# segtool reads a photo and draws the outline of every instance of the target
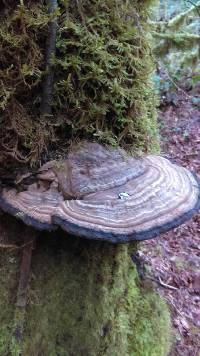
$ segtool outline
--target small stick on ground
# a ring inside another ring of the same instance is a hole
[[[174,290],[178,290],[179,288],[172,286],[163,282],[159,276],[157,280],[157,278],[152,278],[154,277],[147,276],[146,278],[151,280],[155,282],[159,285],[168,289]]]
[[[17,245],[13,244],[8,244],[0,243],[0,249],[18,249],[19,247]]]
[[[23,338],[24,321],[25,317],[25,311],[27,303],[27,294],[30,277],[31,263],[32,255],[32,251],[34,247],[35,239],[35,233],[31,229],[27,229],[25,232],[24,243],[24,247],[23,247],[21,264],[20,269],[20,273],[18,289],[17,293],[16,308],[14,326],[14,336],[17,342],[20,343],[22,342]]]

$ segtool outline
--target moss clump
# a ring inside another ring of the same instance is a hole
[[[130,336],[131,351],[129,355],[134,356],[156,356],[160,355],[167,356],[169,352],[172,341],[172,334],[170,330],[170,317],[169,312],[165,303],[161,298],[152,291],[147,291],[144,289],[143,291],[137,290],[138,294],[134,304],[137,311],[133,317],[133,328],[136,332]]]
[[[191,6],[190,9],[175,16],[171,19],[154,23],[155,29],[152,33],[154,38],[155,45],[153,50],[157,58],[162,62],[169,72],[170,75],[176,82],[181,80],[184,76],[189,77],[193,77],[196,70],[199,66],[199,43],[200,37],[198,31],[199,18],[198,11],[200,7],[199,1],[195,6]]]
[[[15,291],[17,287],[18,266],[19,260],[17,253],[5,253],[1,252],[0,259],[0,286],[1,284],[0,293],[0,355],[10,355],[10,351],[12,356],[17,356],[19,349],[17,344],[14,339],[12,334],[13,330],[13,325],[15,310],[14,304],[15,302]]]
[[[148,78],[153,69],[153,64],[151,56],[151,51],[145,36],[147,13],[144,5],[137,1],[104,0],[100,1],[81,1],[77,3],[73,1],[68,1],[63,18],[61,18],[57,39],[57,55],[55,61],[55,111],[65,116],[67,128],[72,132],[73,136],[93,139],[106,143],[139,149],[147,150],[151,149],[156,137],[155,118],[155,100],[152,88]]]
[[[2,15],[0,27],[0,50],[1,54],[0,65],[0,94],[0,109],[1,113],[0,126],[0,148],[1,146],[0,161],[1,165],[8,163],[6,158],[10,157],[19,162],[24,163],[29,160],[35,161],[48,144],[50,138],[52,138],[52,127],[39,120],[40,83],[41,83],[43,71],[43,57],[47,27],[49,19],[47,15],[47,10],[42,1],[27,1],[25,6],[22,2],[16,1],[5,4],[2,10]]]
[[[128,246],[114,246],[107,243],[100,243],[58,236],[45,237],[34,254],[32,270],[33,274],[29,296],[29,305],[27,311],[25,326],[25,338],[23,347],[25,355],[75,355],[102,356],[111,355],[115,356],[122,355],[126,356],[135,355],[167,355],[170,343],[169,328],[170,323],[169,314],[165,305],[156,294],[151,291],[141,291],[137,283],[137,274],[131,261]]]
[[[41,91],[44,69],[44,58],[45,40],[50,19],[43,1],[21,3],[15,2],[4,6],[4,18],[0,26],[1,58],[1,90],[0,107],[2,111],[0,125],[1,130],[0,141],[1,149],[0,160],[5,162],[5,157],[10,156],[23,163],[28,161],[35,162],[40,159],[46,148],[54,150],[66,146],[76,139],[87,139],[115,145],[120,145],[135,152],[154,150],[158,148],[155,114],[155,99],[151,84],[148,78],[154,68],[150,48],[145,34],[148,29],[147,25],[148,9],[149,2],[142,2],[138,0],[121,1],[115,0],[91,1],[87,0],[75,2],[76,1],[59,1],[57,47],[54,62],[54,85],[53,116],[47,119],[40,117]]]
[[[118,246],[75,238],[61,232],[50,234],[43,234],[38,236],[37,247],[34,251],[32,262],[32,272],[28,294],[28,304],[26,310],[15,307],[19,277],[20,253],[1,253],[0,260],[0,281],[1,285],[0,294],[0,354],[7,356],[32,355],[69,356],[74,355],[103,356],[110,355],[141,356],[145,355],[166,356],[170,346],[170,320],[169,313],[165,304],[152,290],[141,288],[135,268],[131,261],[130,255],[138,248],[136,244]],[[19,222],[14,223],[14,219],[9,219],[5,216],[0,226],[2,235],[8,240],[14,236],[20,242],[22,231]],[[23,317],[23,340],[18,339],[16,332],[20,324],[20,317]]]

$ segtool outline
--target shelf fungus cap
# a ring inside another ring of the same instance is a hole
[[[35,183],[29,186],[27,190],[19,192],[15,189],[3,189],[0,198],[0,207],[3,210],[20,219],[26,224],[34,227],[39,230],[46,230],[50,231],[56,229],[56,226],[52,224],[52,215],[54,214],[55,210],[63,199],[62,195],[51,184],[48,190],[43,186]]]
[[[26,224],[31,225],[39,229],[51,230],[59,226],[70,234],[90,239],[102,240],[114,243],[123,243],[135,240],[143,240],[152,238],[181,224],[192,217],[200,208],[200,186],[198,178],[185,168],[173,164],[168,160],[160,156],[152,155],[141,158],[135,158],[126,154],[123,150],[110,148],[94,143],[84,143],[71,151],[66,160],[57,162],[53,160],[39,169],[36,183],[32,184],[26,191],[18,192],[13,189],[3,189],[0,198],[0,207],[23,220]]]

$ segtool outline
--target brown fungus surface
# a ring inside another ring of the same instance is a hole
[[[45,229],[50,230],[60,226],[66,231],[71,234],[91,239],[105,240],[115,243],[119,243],[152,238],[181,224],[190,218],[200,208],[200,198],[199,183],[193,174],[184,168],[173,164],[163,157],[152,155],[140,159],[129,156],[121,149],[107,148],[97,143],[85,143],[73,149],[66,160],[49,162],[41,167],[36,177],[36,182],[32,184],[24,191],[19,192],[15,189],[3,189],[0,200],[0,205],[3,209],[21,219],[27,224],[39,229]]]

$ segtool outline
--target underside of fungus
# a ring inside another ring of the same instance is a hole
[[[38,172],[35,183],[31,184],[26,190],[19,192],[15,189],[3,188],[0,197],[0,207],[5,211],[19,218],[29,225],[41,230],[53,230],[59,226],[70,234],[92,239],[105,240],[114,243],[123,243],[135,240],[143,240],[155,237],[183,223],[194,215],[200,207],[200,187],[198,179],[191,172],[184,168],[173,164],[168,160],[160,156],[150,155],[140,159],[129,156],[121,149],[108,148],[95,143],[83,143],[72,150],[66,159],[61,161],[51,161],[43,165]]]

